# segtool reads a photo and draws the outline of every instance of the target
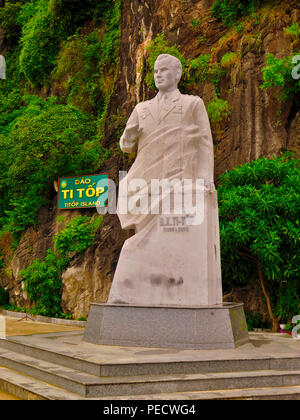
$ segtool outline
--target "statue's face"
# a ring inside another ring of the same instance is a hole
[[[171,59],[165,58],[155,62],[154,69],[154,78],[157,89],[164,92],[171,91],[177,88],[178,82],[178,73],[174,66]]]

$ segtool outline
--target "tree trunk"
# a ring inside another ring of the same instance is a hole
[[[271,303],[270,297],[266,289],[264,281],[264,276],[260,266],[260,264],[261,263],[257,262],[258,268],[259,281],[263,292],[267,302],[267,306],[270,317],[272,320],[272,331],[273,333],[277,333],[279,330],[279,322],[281,318],[280,316],[277,318],[274,316]]]

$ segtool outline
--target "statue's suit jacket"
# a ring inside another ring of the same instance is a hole
[[[137,150],[137,157],[129,173],[129,178],[144,176],[146,180],[153,178],[187,178],[195,179],[200,178],[213,183],[214,158],[213,153],[213,144],[210,125],[206,110],[203,101],[198,97],[190,95],[182,95],[178,90],[170,104],[159,111],[159,105],[157,96],[151,100],[140,103],[136,106],[129,119],[120,142],[121,150],[129,153]]]
[[[123,152],[131,153],[137,151],[137,156],[124,181],[128,185],[132,179],[144,179],[149,186],[152,179],[166,179],[171,180],[182,179],[203,179],[206,185],[213,184],[214,161],[213,150],[213,144],[209,120],[203,101],[198,97],[190,95],[184,95],[177,91],[170,103],[159,109],[158,95],[151,100],[140,103],[136,106],[129,119],[120,141],[120,146]],[[118,211],[122,228],[136,228],[144,218],[140,216],[120,215]]]

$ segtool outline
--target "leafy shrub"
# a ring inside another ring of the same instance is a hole
[[[208,103],[207,109],[208,115],[210,119],[213,123],[219,123],[225,120],[228,120],[231,114],[230,107],[228,101],[223,100],[217,97],[216,96],[213,100]]]
[[[17,89],[14,89],[8,92],[3,89],[2,93],[0,89],[0,105],[1,109],[0,116],[0,134],[8,134],[13,126],[15,119],[21,115],[23,110],[22,103],[22,96]]]
[[[278,330],[278,323],[282,318],[295,315],[300,312],[293,313],[300,303],[300,226],[298,217],[300,209],[299,193],[300,177],[300,171],[299,162],[286,155],[280,158],[267,159],[262,158],[229,171],[220,178],[220,186],[218,190],[220,219],[220,230],[224,287],[229,288],[234,285],[248,284],[248,282],[258,279],[266,300],[274,331]]]
[[[183,79],[184,79],[187,66],[187,62],[183,55],[179,51],[180,46],[175,44],[173,45],[165,38],[164,34],[158,34],[151,42],[147,48],[149,56],[147,61],[149,67],[149,71],[146,76],[145,80],[147,84],[155,90],[154,73],[154,65],[156,60],[159,55],[164,54],[169,54],[176,57],[181,61],[183,69]]]
[[[87,321],[86,317],[80,317],[76,319],[79,321]]]
[[[9,293],[2,287],[0,287],[0,307],[2,307],[8,304],[9,302]]]
[[[105,20],[107,29],[103,42],[104,47],[102,53],[99,50],[101,61],[107,61],[108,58],[116,57],[117,48],[115,43],[119,41],[119,31],[115,30],[115,26],[119,26],[120,22],[120,0],[106,1],[88,0],[84,2],[77,0],[40,0],[36,1],[32,1],[24,6],[19,12],[17,20],[22,28],[22,35],[20,41],[21,48],[20,57],[20,70],[24,75],[33,85],[38,87],[49,82],[49,75],[54,68],[61,41],[75,32],[81,24],[88,20],[93,19],[97,21]]]
[[[293,97],[296,99],[299,97],[300,91],[300,79],[297,80],[293,78],[292,73],[293,69],[295,66],[292,61],[293,57],[286,57],[282,59],[278,59],[272,54],[267,54],[266,66],[262,69],[264,82],[261,87],[262,89],[273,88],[279,88],[280,93],[278,96],[279,99],[283,101]]]
[[[57,104],[55,98],[50,98],[45,101],[34,96],[26,97],[26,105],[20,115],[12,121],[9,134],[5,136],[0,136],[0,148],[1,152],[0,161],[0,187],[2,187],[4,208],[1,208],[0,216],[5,217],[5,211],[9,218],[8,223],[10,231],[17,234],[34,222],[38,211],[52,192],[53,180],[60,176],[65,176],[80,172],[92,173],[96,167],[101,153],[101,149],[98,141],[94,139],[96,127],[93,121],[87,116],[74,107],[70,106]]]
[[[26,0],[22,0],[16,1],[12,0],[8,1],[6,0],[2,6],[1,4],[0,11],[0,24],[2,28],[3,28],[5,32],[5,36],[7,41],[12,42],[16,41],[20,35],[21,31],[21,27],[18,23],[17,18],[18,14]]]
[[[300,24],[297,22],[293,22],[290,27],[286,28],[285,29],[285,34],[290,37],[296,39],[298,39],[300,36]]]
[[[234,63],[238,61],[238,56],[236,53],[233,52],[224,54],[221,60],[221,66],[225,68],[230,68]]]
[[[85,251],[93,242],[95,233],[98,229],[103,221],[103,217],[101,216],[96,217],[95,219],[91,221],[91,218],[86,216],[79,216],[77,217],[73,217],[67,225],[65,229],[58,233],[54,238],[55,248],[59,255],[63,255],[67,256],[69,252],[81,253]]]
[[[103,34],[103,29],[96,29],[91,33],[84,36],[76,34],[63,43],[60,52],[58,56],[57,65],[52,75],[55,82],[60,84],[65,90],[67,102],[74,105],[87,112],[91,112],[96,115],[103,112],[106,100],[111,94],[114,85],[115,75],[117,68],[117,55],[119,44],[119,20]]]
[[[154,65],[157,58],[160,54],[169,54],[175,56],[181,61],[183,69],[183,75],[179,86],[184,90],[186,86],[192,83],[201,81],[202,82],[208,80],[216,85],[217,94],[219,91],[219,85],[221,78],[225,73],[219,63],[212,61],[212,54],[204,54],[194,59],[186,59],[179,51],[180,46],[175,44],[173,45],[167,40],[163,34],[159,34],[156,38],[153,39],[147,48],[149,55],[147,62],[150,70],[147,74],[145,81],[151,87],[155,90],[154,73]]]
[[[76,34],[63,43],[57,59],[57,64],[52,74],[52,77],[56,84],[64,88],[65,92],[65,98],[68,103],[74,105],[87,112],[94,112],[96,115],[103,107],[104,99],[101,90],[102,85],[101,81],[101,77],[99,69],[99,63],[101,59],[101,44],[100,37],[101,31],[97,29],[90,34],[83,36]]]
[[[85,0],[84,2],[81,0],[49,0],[49,10],[55,20],[64,20],[68,22],[69,26],[75,29],[76,28],[86,21],[91,20],[98,22],[102,20],[105,14],[112,6],[112,1],[108,0]]]
[[[229,26],[235,24],[236,20],[246,15],[252,14],[257,6],[263,3],[264,0],[216,0],[212,8],[212,12],[215,17],[223,22]]]
[[[9,304],[4,305],[4,309],[8,311],[23,313],[27,312],[26,311],[26,307],[19,307],[13,303]]]
[[[212,61],[212,54],[204,54],[192,60],[187,60],[187,72],[186,79],[191,82],[196,81],[203,81],[201,82],[209,81],[214,84],[217,88],[222,77],[225,73],[223,69],[221,68],[219,63]]]
[[[37,259],[28,267],[20,272],[25,282],[25,289],[28,293],[28,297],[34,305],[31,309],[29,313],[49,316],[69,318],[73,317],[69,314],[63,314],[61,308],[61,297],[62,285],[61,274],[66,269],[70,262],[69,253],[82,253],[92,244],[96,230],[100,227],[103,219],[101,215],[93,219],[86,216],[79,216],[71,219],[65,228],[55,236],[54,240],[56,252],[49,248],[43,261]]]
[[[57,258],[57,256],[50,248],[47,252],[44,262],[37,258],[33,263],[33,264],[22,271],[21,274],[25,282],[25,289],[28,293],[28,296],[31,301],[35,303],[35,313],[38,314],[48,316],[57,316],[61,311],[60,305],[62,284],[61,277],[61,273],[67,264],[65,259]]]
[[[94,29],[91,33],[84,35],[78,31],[72,36],[63,42],[57,59],[57,63],[52,73],[51,77],[54,82],[53,85],[64,91],[64,98],[67,103],[75,105],[85,112],[89,112],[105,119],[105,113],[108,102],[113,90],[118,67],[118,55],[120,40],[120,0],[114,0],[112,7],[108,8],[103,16],[103,25],[99,28]]]
[[[248,311],[245,312],[245,313],[247,325],[249,331],[253,331],[254,328],[270,328],[270,322],[267,322],[263,320],[263,316],[261,314]]]
[[[61,40],[66,31],[64,26],[53,20],[51,13],[49,11],[47,0],[41,0],[35,3],[35,14],[22,26],[22,35],[20,41],[21,48],[20,59],[20,70],[24,75],[33,85],[38,87],[46,82],[50,73],[54,67],[56,58]]]

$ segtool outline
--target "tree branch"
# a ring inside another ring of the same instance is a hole
[[[246,257],[252,260],[257,263],[258,263],[258,261],[254,256],[244,253],[240,251],[236,251],[237,253],[238,254]]]

